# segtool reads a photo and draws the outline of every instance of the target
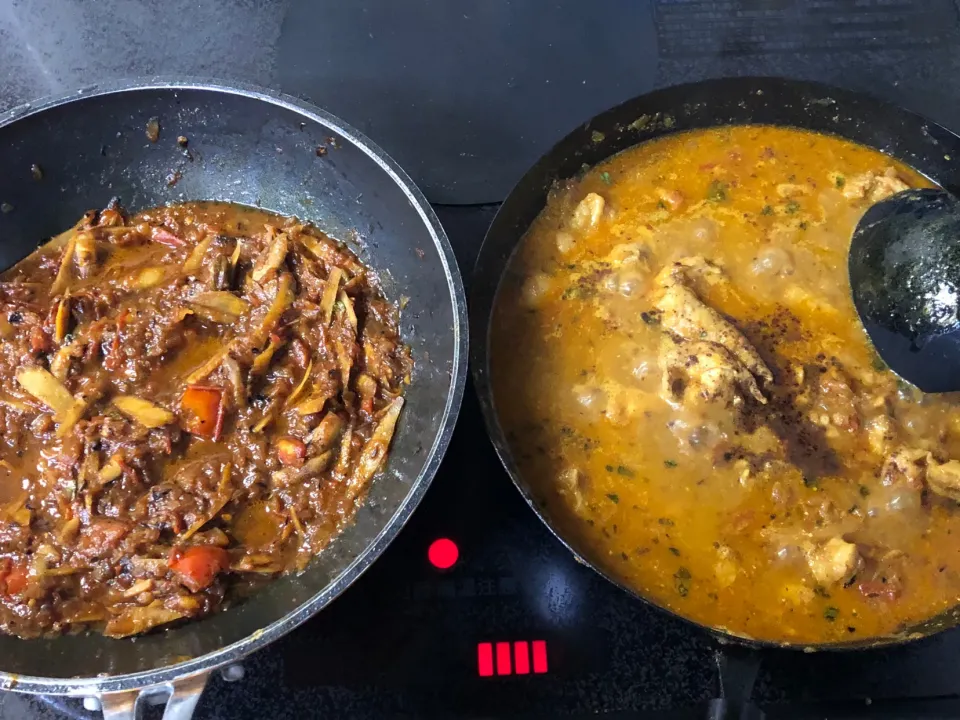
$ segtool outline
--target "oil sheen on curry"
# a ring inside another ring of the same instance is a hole
[[[553,193],[509,265],[494,311],[492,369],[497,411],[522,475],[563,534],[589,559],[634,590],[700,623],[766,641],[816,644],[855,641],[898,632],[953,606],[960,598],[960,417],[957,396],[925,396],[893,375],[873,353],[849,297],[846,259],[851,232],[866,207],[901,189],[929,184],[919,174],[878,152],[831,137],[782,128],[743,126],[673,135],[627,150]]]
[[[411,369],[409,353],[398,337],[396,310],[382,295],[376,276],[343,245],[299,221],[229,204],[192,203],[149,210],[128,218],[116,205],[92,213],[1,276],[0,288],[0,629],[25,637],[95,628],[118,638],[217,611],[280,573],[302,569],[351,519],[371,479],[384,462],[403,402],[401,391]]]

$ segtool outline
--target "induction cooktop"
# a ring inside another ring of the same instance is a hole
[[[18,70],[0,81],[0,107],[108,77],[159,72],[238,78],[297,93],[360,126],[402,163],[426,191],[449,235],[467,284],[484,233],[512,182],[562,134],[597,111],[654,87],[725,75],[780,75],[824,81],[884,97],[960,129],[960,10],[954,0],[645,0],[635,3],[531,3],[479,0],[459,3],[419,0],[348,3],[308,0],[124,2],[89,3],[23,0],[0,7],[0,65]],[[406,528],[370,570],[323,612],[283,639],[212,678],[195,714],[202,719],[291,718],[675,718],[719,716],[717,699],[752,685],[752,701],[770,718],[960,717],[960,630],[887,650],[809,654],[769,650],[752,659],[722,648],[700,631],[629,597],[577,562],[530,512],[502,469],[486,436],[476,398],[468,386],[453,441],[433,485]],[[80,699],[34,698],[0,694],[0,718],[98,718]],[[130,32],[164,25],[170,32],[110,54],[111,11],[125,16]]]

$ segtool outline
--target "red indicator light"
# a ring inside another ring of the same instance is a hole
[[[539,640],[532,643],[533,657],[533,672],[537,674],[546,673],[548,669],[547,656],[547,647],[545,641]]]
[[[494,672],[492,644],[488,642],[478,644],[478,672],[479,676],[484,677],[492,676]]]
[[[459,551],[457,545],[451,540],[447,538],[440,538],[431,543],[428,549],[428,558],[430,563],[435,567],[439,569],[449,569],[457,562],[459,555]]]
[[[498,642],[496,645],[496,665],[497,675],[511,675],[511,647],[509,642]]]
[[[515,674],[520,675],[529,674],[530,670],[530,662],[528,642],[524,641],[518,641],[514,643],[514,662]]]

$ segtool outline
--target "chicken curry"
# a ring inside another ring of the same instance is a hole
[[[960,596],[960,397],[925,395],[897,378],[873,352],[850,300],[846,258],[852,229],[868,206],[902,189],[931,184],[915,171],[874,150],[836,138],[787,128],[739,126],[676,134],[625,151],[554,191],[510,262],[494,309],[491,368],[496,409],[520,472],[553,522],[580,552],[615,579],[686,618],[742,636],[776,642],[813,644],[857,641],[900,632],[955,605]]]
[[[97,629],[117,638],[214,612],[279,574],[302,569],[351,520],[371,480],[384,461],[403,403],[401,391],[412,367],[408,350],[399,339],[396,310],[381,294],[377,278],[345,246],[294,219],[225,203],[192,203],[154,209],[129,217],[117,206],[87,213],[79,223],[3,274],[0,285],[0,626],[7,633],[29,636]]]

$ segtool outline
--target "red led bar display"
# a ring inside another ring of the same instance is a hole
[[[478,667],[478,675],[482,677],[498,676],[517,675],[527,675],[531,673],[531,667],[534,674],[543,674],[548,672],[547,651],[546,641],[538,640],[531,643],[527,641],[505,642],[487,642],[479,643],[477,647]],[[532,649],[532,666],[531,663],[531,647]]]
[[[533,656],[533,672],[539,674],[546,673],[548,669],[547,658],[547,650],[546,641],[538,640],[532,642]]]
[[[494,675],[493,653],[492,644],[488,642],[478,644],[478,674],[482,677],[488,677]]]
[[[498,642],[496,645],[496,667],[497,675],[511,675],[511,648],[509,642]]]
[[[514,643],[514,666],[516,675],[530,674],[530,660],[528,642],[524,641],[518,641]]]

